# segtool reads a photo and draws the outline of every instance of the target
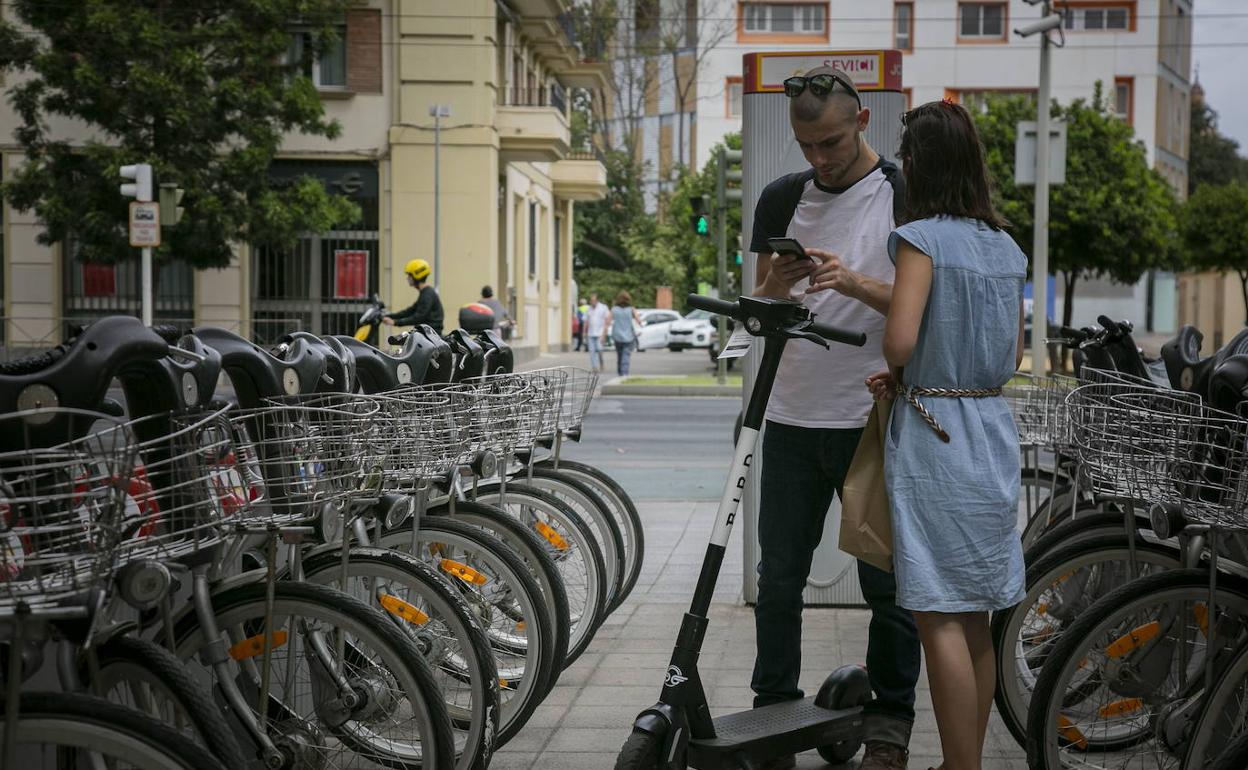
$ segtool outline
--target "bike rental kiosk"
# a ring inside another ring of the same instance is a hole
[[[871,117],[865,138],[881,157],[895,162],[901,133],[900,117],[907,107],[902,88],[902,53],[897,50],[858,50],[850,51],[797,51],[748,53],[743,56],[742,155],[743,172],[742,225],[743,270],[742,285],[747,290],[754,285],[755,257],[749,250],[755,205],[764,187],[778,177],[809,168],[792,134],[782,80],[820,66],[831,66],[852,78]],[[855,560],[838,549],[840,502],[835,500],[826,518],[822,541],[815,553],[804,597],[807,605],[864,605],[858,582]],[[757,475],[761,462],[761,439],[744,501],[744,598],[749,603],[756,602],[759,552],[757,530],[759,497]],[[761,345],[755,345],[746,358],[743,409],[761,358]],[[827,352],[807,343],[813,356]]]

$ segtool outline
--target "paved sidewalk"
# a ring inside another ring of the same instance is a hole
[[[640,580],[629,599],[603,625],[585,654],[568,670],[522,732],[495,756],[491,770],[609,770],[638,712],[656,700],[679,624],[693,592],[717,505],[710,501],[642,501],[637,502],[645,525],[646,557]],[[754,625],[751,608],[742,602],[742,526],[735,529],[718,585],[700,667],[714,715],[750,707],[752,700],[749,681],[754,655]],[[868,611],[812,608],[805,610],[802,687],[809,693],[815,692],[826,673],[845,663],[861,663],[865,658]],[[939,741],[924,672],[919,684],[918,714],[911,746],[910,769],[922,770],[940,763]],[[1025,770],[1024,754],[994,713],[987,740],[985,770]],[[799,769],[829,768],[813,751],[799,756]]]

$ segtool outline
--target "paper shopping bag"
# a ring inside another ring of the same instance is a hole
[[[882,570],[892,572],[892,531],[890,509],[884,477],[884,449],[893,400],[880,400],[875,402],[846,476],[841,497],[842,517],[839,536],[839,545],[842,550]]]

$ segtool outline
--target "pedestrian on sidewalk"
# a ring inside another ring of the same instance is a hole
[[[891,503],[898,605],[913,610],[927,663],[928,676],[946,770],[979,770],[997,677],[988,613],[1013,606],[1024,598],[1024,561],[1016,523],[1020,476],[1017,430],[1001,391],[1020,364],[1024,347],[1023,289],[1027,270],[1026,257],[1004,229],[1006,222],[993,208],[983,148],[972,118],[962,106],[944,101],[927,103],[905,114],[899,154],[907,181],[906,209],[912,220],[892,233],[888,246],[897,271],[882,344],[889,369],[868,379],[868,386],[878,397],[902,396],[893,409],[885,455],[885,481]]]
[[[603,372],[603,349],[605,345],[610,316],[610,312],[606,305],[600,302],[598,295],[595,291],[590,296],[583,325],[589,353],[591,370],[595,372]]]
[[[585,299],[582,298],[574,310],[572,322],[573,324],[573,332],[576,342],[575,351],[578,352],[584,348],[584,338],[586,314],[588,310],[588,305]]]
[[[874,152],[864,135],[871,116],[846,75],[823,66],[786,81],[792,132],[811,169],[776,179],[764,189],[756,207],[751,246],[757,257],[756,295],[795,299],[806,304],[821,322],[868,333],[865,347],[836,346],[832,352],[814,346],[790,345],[785,350],[769,404],[763,442],[760,481],[758,596],[755,610],[757,654],[752,679],[755,708],[800,697],[802,595],[833,495],[839,495],[873,401],[861,386],[866,377],[883,368],[882,340],[894,271],[887,253],[888,236],[895,226],[894,190],[901,187],[899,170]],[[915,689],[920,669],[920,645],[911,612],[896,606],[894,575],[859,560],[857,567],[860,586],[871,611],[866,664],[875,699],[865,708],[865,750],[860,770],[905,770],[914,715]],[[786,236],[798,240],[813,259],[772,253],[766,239]],[[821,269],[819,289],[835,289],[807,293],[816,265]],[[776,759],[768,769],[795,767],[792,755]]]
[[[631,295],[625,290],[621,290],[616,296],[614,305],[611,309],[611,316],[609,332],[617,354],[617,374],[622,377],[629,373],[631,354],[635,348],[637,339],[636,332],[641,323],[639,314],[632,305]]]

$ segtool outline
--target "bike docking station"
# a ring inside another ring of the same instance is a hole
[[[866,335],[817,323],[804,305],[791,300],[742,296],[737,303],[689,294],[689,306],[732,318],[753,337],[764,339],[761,365],[755,378],[734,453],[733,465],[725,486],[689,611],[684,615],[658,702],[640,714],[617,760],[616,770],[646,769],[756,770],[777,756],[816,749],[827,762],[842,763],[855,756],[864,736],[862,708],[872,697],[866,670],[859,666],[845,665],[830,673],[815,696],[712,718],[697,664],[709,620],[707,616],[731,531],[744,497],[743,492],[782,355],[789,339],[806,340],[829,349],[829,341],[861,347]]]

